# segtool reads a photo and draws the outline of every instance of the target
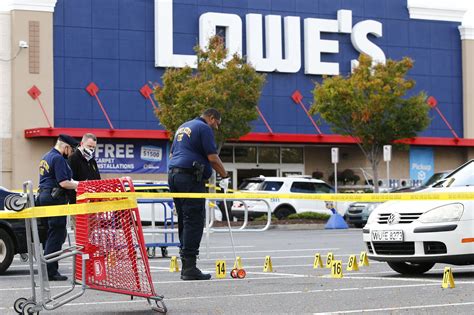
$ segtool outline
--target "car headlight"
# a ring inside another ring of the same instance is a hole
[[[378,215],[374,212],[372,212],[369,216],[369,217],[366,224],[369,225],[376,222],[377,220]]]
[[[365,211],[368,215],[369,214],[377,207],[382,203],[371,203],[373,204],[369,204],[364,210],[364,213]]]
[[[464,207],[461,203],[454,203],[453,204],[449,204],[438,207],[428,211],[421,215],[418,220],[422,223],[435,223],[444,222],[459,221],[463,213]]]

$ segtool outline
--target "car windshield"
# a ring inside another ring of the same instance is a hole
[[[474,160],[471,161],[456,170],[443,180],[433,187],[455,187],[474,186]]]
[[[431,176],[425,184],[422,185],[428,187],[430,186],[437,182],[437,181],[443,179],[447,174],[448,176],[449,172],[439,172],[441,173],[436,173]]]
[[[239,190],[256,191],[277,191],[282,187],[283,183],[282,181],[272,181],[252,180],[244,180],[240,186],[239,185]]]

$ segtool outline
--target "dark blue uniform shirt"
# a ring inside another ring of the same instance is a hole
[[[207,179],[211,176],[212,172],[211,166],[207,157],[210,154],[217,154],[217,150],[212,129],[205,121],[205,120],[199,117],[193,120],[186,122],[180,126],[176,132],[171,149],[172,156],[169,162],[169,168],[177,167],[191,169],[194,161],[197,161],[205,166],[203,177]]]
[[[59,151],[54,148],[47,152],[43,157],[40,163],[39,168],[40,177],[39,182],[39,188],[44,189],[50,189],[55,187],[59,187],[59,183],[66,180],[71,180],[72,176],[72,171],[66,160]]]

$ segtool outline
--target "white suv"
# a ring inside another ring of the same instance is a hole
[[[286,193],[305,194],[312,193],[316,194],[325,193],[333,193],[334,189],[322,180],[314,179],[308,176],[278,177],[267,177],[261,176],[259,177],[245,179],[239,187],[240,191],[246,193],[270,193],[279,194]],[[332,212],[326,208],[325,202],[321,200],[287,199],[270,198],[269,201],[272,213],[279,219],[284,218],[291,214],[311,211],[316,212],[331,214]],[[266,204],[260,201],[244,201],[248,208],[249,216],[257,216],[265,214],[268,212]],[[232,214],[237,217],[243,217],[245,208],[242,202],[238,201],[233,201]]]

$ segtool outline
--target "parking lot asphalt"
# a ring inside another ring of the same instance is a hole
[[[241,257],[247,275],[245,279],[233,279],[227,274],[225,279],[215,279],[215,260],[220,259],[225,260],[229,272],[234,262],[229,233],[212,233],[209,240],[210,249],[207,254],[204,237],[198,267],[214,275],[211,281],[181,281],[178,273],[169,272],[170,258],[150,258],[150,268],[157,293],[164,295],[169,314],[321,314],[325,313],[342,314],[362,313],[387,314],[471,314],[474,309],[474,266],[452,266],[456,288],[445,289],[441,287],[444,265],[438,264],[429,272],[420,276],[402,276],[393,271],[384,263],[371,261],[369,266],[360,267],[359,271],[346,271],[349,255],[358,255],[365,249],[362,242],[362,232],[358,229],[336,230],[304,229],[306,230],[274,229],[264,232],[252,232],[234,233],[237,255]],[[153,314],[144,298],[132,299],[128,296],[87,289],[83,296],[52,312],[58,314]],[[31,293],[28,265],[16,259],[6,275],[0,276],[0,314],[16,314],[12,307],[15,300],[20,297],[29,297]],[[314,254],[320,253],[324,260],[328,252],[333,252],[335,259],[343,261],[343,279],[331,278],[330,269],[313,269]],[[60,261],[60,271],[71,278],[72,266],[71,260]],[[70,285],[66,282],[51,282],[52,292],[63,290]],[[266,256],[271,256],[274,272],[262,272]],[[168,247],[169,255],[177,255],[177,247]]]

